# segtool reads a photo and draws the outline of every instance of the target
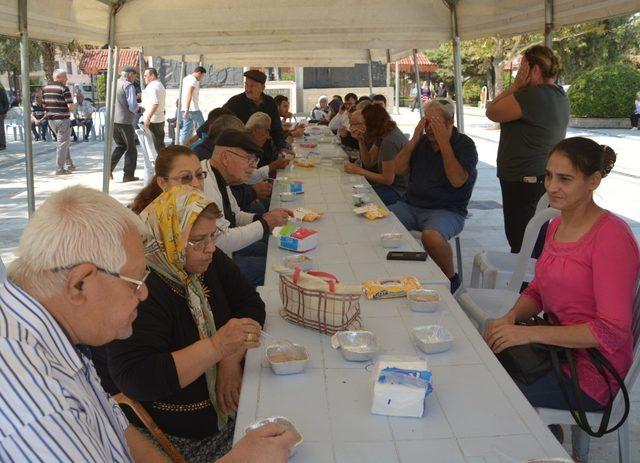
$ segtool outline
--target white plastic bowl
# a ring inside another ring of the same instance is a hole
[[[411,310],[417,312],[435,312],[440,306],[441,301],[438,292],[434,290],[424,289],[415,289],[407,292],[407,297]]]
[[[290,458],[294,455],[296,451],[298,446],[303,442],[303,436],[297,428],[295,424],[289,419],[285,417],[281,416],[274,416],[255,421],[249,424],[245,429],[245,435],[248,431],[260,428],[265,425],[273,423],[277,424],[292,432],[294,435],[298,436],[295,443],[290,451]]]
[[[412,335],[415,343],[425,354],[432,354],[447,351],[451,346],[454,339],[450,332],[440,325],[427,325],[423,326],[418,326],[412,330]]]
[[[358,206],[368,203],[370,201],[369,196],[363,193],[356,193],[352,195],[352,197],[353,205]]]
[[[401,246],[403,241],[403,235],[400,233],[384,233],[380,235],[381,243],[383,247],[389,249],[393,248],[397,248]]]
[[[349,361],[364,361],[371,360],[375,355],[378,349],[377,341],[375,335],[371,331],[355,330],[353,331],[345,331],[337,333],[336,336],[344,358]]]
[[[309,359],[309,355],[306,348],[304,346],[296,344],[276,344],[267,347],[266,352],[267,359],[274,373],[278,375],[286,375],[299,373],[303,371]],[[290,355],[301,358],[298,360],[282,360],[277,356],[282,356]]]
[[[359,194],[365,193],[370,190],[369,189],[368,185],[362,184],[357,184],[352,186],[353,190],[354,193]]]
[[[284,202],[291,202],[295,200],[296,199],[296,195],[294,193],[288,192],[280,192],[279,195],[281,201]]]

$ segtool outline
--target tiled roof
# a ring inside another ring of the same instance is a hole
[[[94,50],[89,50],[83,53],[80,60],[80,70],[86,74],[96,74],[107,70],[108,56],[108,49],[96,49]],[[133,66],[138,68],[139,64],[139,51],[132,49],[121,49],[119,53],[119,58],[118,73],[124,66]]]

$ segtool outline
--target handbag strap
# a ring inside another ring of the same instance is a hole
[[[579,378],[573,355],[572,349],[548,345],[544,346],[549,350],[553,369],[564,399],[569,411],[580,428],[592,437],[601,437],[618,429],[627,419],[630,407],[628,392],[623,380],[615,369],[601,352],[594,348],[585,349],[591,360],[598,371],[605,381],[609,392],[609,399],[603,410],[603,414],[598,430],[594,431],[589,423],[582,399],[582,391],[579,385]],[[608,429],[609,422],[615,397],[610,379],[607,375],[607,370],[619,385],[619,392],[622,393],[625,406],[623,416],[616,425]],[[559,357],[561,351],[565,355],[570,372],[570,377],[575,399],[575,406],[570,399],[567,387],[564,380]],[[545,314],[545,320],[552,325],[559,325],[557,317],[554,313],[549,312]]]
[[[335,293],[335,284],[340,282],[335,275],[326,272],[316,271],[310,271],[306,274],[320,278],[327,282],[329,286],[329,292]],[[301,270],[299,267],[295,267],[293,275],[293,280],[294,284],[298,284],[300,276]]]

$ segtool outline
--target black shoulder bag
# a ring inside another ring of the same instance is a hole
[[[606,358],[595,348],[585,349],[597,370],[606,382],[609,393],[609,400],[602,410],[603,416],[598,429],[594,431],[588,421],[581,397],[581,389],[572,349],[544,344],[528,344],[507,348],[496,356],[510,376],[517,381],[530,385],[553,369],[568,410],[572,415],[577,425],[589,435],[595,437],[601,437],[618,429],[627,419],[630,407],[629,396],[624,381]],[[614,398],[611,377],[618,385],[624,401],[624,412],[622,417],[616,425],[608,429]],[[534,317],[518,324],[526,326],[543,325],[560,325],[554,313],[544,313],[544,318]],[[575,404],[571,402],[560,365],[561,361],[566,362],[569,367],[571,382],[575,397]]]

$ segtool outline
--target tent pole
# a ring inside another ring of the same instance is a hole
[[[545,0],[545,24],[544,39],[546,47],[552,48],[553,36],[553,30],[554,26],[553,21],[554,0]]]
[[[111,148],[112,144],[111,140],[110,131],[112,115],[111,105],[112,93],[113,67],[114,53],[115,21],[115,15],[116,11],[113,5],[110,10],[108,33],[108,55],[107,74],[105,84],[105,114],[103,168],[103,192],[108,194],[111,170],[110,168]]]
[[[421,91],[420,78],[418,61],[417,56],[417,49],[413,49],[413,59],[415,78],[416,94],[416,98],[418,98],[419,106],[419,111],[421,118],[424,117],[424,110],[421,99]]]
[[[304,113],[304,68],[299,66],[294,68],[295,90],[295,100],[296,98],[295,111],[297,113]]]
[[[460,39],[458,30],[457,13],[457,0],[449,2],[451,17],[451,27],[453,47],[454,70],[455,82],[456,105],[457,128],[460,133],[464,133],[464,112],[463,101],[462,82],[461,59],[461,52]]]
[[[35,210],[34,170],[33,161],[31,123],[30,92],[29,77],[29,45],[27,15],[27,0],[19,0],[19,19],[20,41],[21,77],[24,134],[27,194],[28,217],[31,218]]]
[[[368,68],[369,88],[369,95],[372,96],[373,94],[373,81],[372,66],[372,62],[371,51],[369,48],[368,53]]]
[[[181,103],[183,87],[183,80],[185,76],[185,58],[183,54],[181,60],[179,90],[177,104],[177,113],[175,133],[175,143],[176,145],[180,144],[179,136],[180,132],[181,108]]]
[[[139,78],[141,90],[144,90],[146,86],[143,77],[144,72],[145,68],[144,52],[142,48],[141,48],[139,52]]]
[[[109,187],[109,181],[111,173],[111,162],[114,127],[114,116],[116,97],[117,82],[118,78],[119,56],[119,49],[116,45],[114,48],[114,55],[112,64],[111,81],[108,85],[111,87],[109,104],[108,109],[110,115],[106,133],[105,149],[106,153],[106,160],[104,174],[107,180],[106,183],[106,190],[102,190],[106,193],[108,193]]]
[[[399,75],[399,63],[397,60],[395,63],[395,93],[394,97],[395,101],[395,114],[399,114],[400,113],[399,109],[400,105],[400,99],[399,94],[400,96],[399,83],[400,82]]]

